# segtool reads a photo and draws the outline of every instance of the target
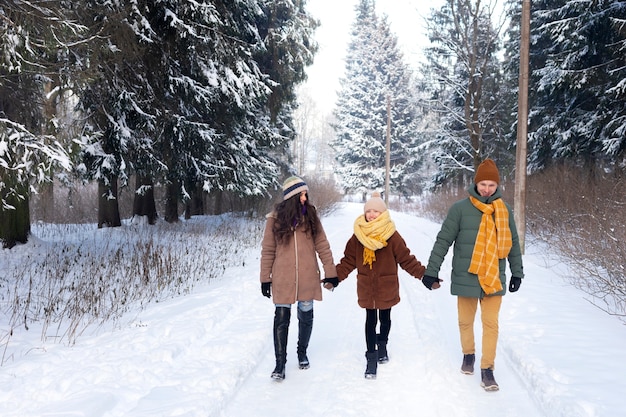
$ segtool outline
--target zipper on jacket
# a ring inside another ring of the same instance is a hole
[[[299,265],[298,258],[299,260],[298,251],[297,235],[295,227],[293,232],[294,236],[295,258],[295,277],[296,281],[295,288],[294,300],[294,304],[296,303],[298,298],[299,276]]]

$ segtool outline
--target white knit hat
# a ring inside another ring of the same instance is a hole
[[[371,198],[365,203],[364,208],[365,214],[367,211],[372,209],[381,212],[381,213],[387,210],[387,206],[381,197],[379,192],[373,192]]]
[[[296,176],[288,177],[283,184],[283,200],[287,200],[293,196],[299,194],[303,191],[308,191],[309,189],[305,182],[300,178]]]

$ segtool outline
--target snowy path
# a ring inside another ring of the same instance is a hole
[[[380,366],[377,380],[364,380],[364,312],[356,303],[355,279],[353,275],[333,292],[324,291],[324,301],[315,305],[315,323],[309,351],[311,369],[298,370],[296,360],[297,321],[292,313],[286,381],[278,383],[269,378],[274,363],[271,331],[274,305],[260,294],[258,279],[259,250],[250,250],[242,267],[228,269],[222,278],[197,289],[194,294],[152,305],[118,329],[99,329],[99,333],[80,337],[74,347],[39,341],[37,329],[15,335],[11,343],[14,354],[0,370],[0,415],[4,417],[167,417],[316,416],[421,416],[516,417],[612,417],[623,415],[622,395],[626,390],[626,330],[622,323],[589,304],[581,293],[565,284],[554,271],[563,270],[563,265],[549,264],[536,248],[529,248],[525,261],[526,278],[519,292],[505,296],[501,316],[501,331],[495,375],[502,390],[489,394],[480,389],[480,375],[466,376],[459,372],[461,357],[456,324],[455,298],[450,296],[448,281],[438,291],[427,291],[420,282],[401,272],[401,303],[393,308],[389,349],[391,362]],[[394,211],[391,215],[415,256],[426,262],[439,225]],[[323,221],[338,262],[361,204],[349,204]],[[440,276],[447,281],[448,268]]]
[[[269,378],[274,362],[272,346],[268,347],[257,368],[225,409],[216,414],[222,417],[261,415],[293,415],[306,409],[306,415],[321,416],[403,416],[419,414],[426,416],[481,416],[488,407],[487,415],[508,416],[539,416],[543,415],[508,364],[501,360],[496,373],[497,379],[504,388],[502,392],[487,394],[480,386],[479,370],[473,377],[460,374],[460,362],[462,355],[459,351],[457,328],[451,325],[456,321],[455,298],[449,295],[447,286],[437,291],[429,291],[417,280],[401,271],[401,303],[392,308],[392,326],[389,345],[390,362],[379,366],[376,381],[366,380],[363,376],[365,368],[364,311],[356,304],[356,280],[353,274],[333,292],[324,291],[324,302],[316,304],[314,330],[309,351],[311,369],[299,370],[296,362],[297,320],[291,320],[286,381],[276,382]],[[411,232],[404,221],[396,222],[400,231],[407,230],[405,239],[421,261],[426,262],[428,254],[421,249],[430,245],[436,233],[431,231]],[[336,231],[331,219],[325,219],[324,223],[338,262],[351,229]],[[271,328],[271,320],[267,318],[268,333]],[[394,219],[401,217],[394,212]]]

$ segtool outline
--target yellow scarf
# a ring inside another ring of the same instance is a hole
[[[387,246],[387,240],[393,235],[396,230],[395,223],[391,220],[388,209],[377,218],[367,223],[364,215],[359,216],[354,223],[354,233],[358,240],[363,244],[364,248],[363,256],[364,260],[363,265],[369,265],[372,270],[372,263],[376,260],[375,251]]]
[[[477,274],[481,286],[486,294],[493,294],[502,290],[502,285],[500,280],[499,265],[498,259],[504,259],[509,253],[512,246],[512,235],[509,226],[509,212],[504,202],[500,199],[496,199],[490,204],[483,203],[471,195],[470,198],[471,203],[479,210],[483,213],[472,256],[470,266],[468,270],[470,273]]]

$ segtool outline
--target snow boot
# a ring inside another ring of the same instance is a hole
[[[387,351],[387,339],[382,336],[378,333],[377,338],[378,363],[382,364],[386,363],[390,360],[389,359]]]
[[[498,391],[499,387],[495,380],[493,373],[493,370],[488,368],[489,369],[481,369],[481,379],[482,377],[481,386],[487,391]]]
[[[276,307],[274,321],[273,333],[276,362],[276,366],[270,377],[276,380],[283,380],[285,377],[285,370],[288,334],[291,311],[291,309],[287,307]]]
[[[461,369],[461,373],[468,375],[473,375],[474,373],[475,354],[465,354],[463,358],[462,366]]]
[[[299,308],[297,314],[299,325],[299,335],[297,347],[297,353],[300,369],[309,369],[310,364],[306,353],[312,331],[313,321],[313,310],[307,311],[301,311]]]
[[[367,360],[367,364],[364,377],[367,379],[376,379],[378,359],[378,351],[367,351],[365,354]]]

